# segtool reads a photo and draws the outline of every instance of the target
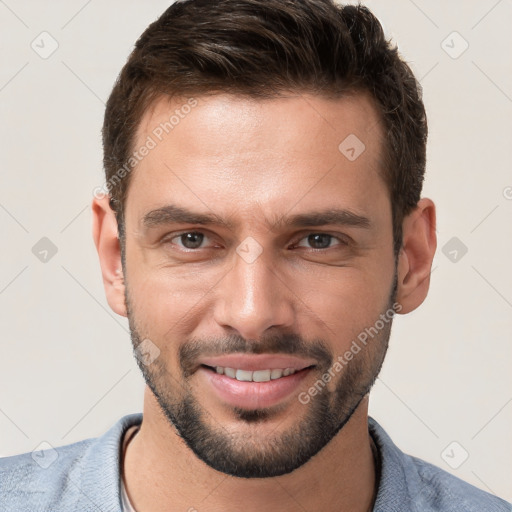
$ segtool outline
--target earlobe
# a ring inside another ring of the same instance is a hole
[[[125,300],[125,286],[121,260],[121,250],[116,217],[109,204],[109,196],[102,198],[94,198],[92,204],[93,222],[92,229],[93,239],[98,253],[105,291],[108,302],[113,311],[122,316],[127,316]]]
[[[422,198],[415,209],[404,218],[402,229],[403,235],[403,241],[398,260],[398,281],[397,300],[402,306],[400,313],[405,314],[411,312],[423,303],[428,293],[432,263],[437,245],[435,205],[429,198]]]

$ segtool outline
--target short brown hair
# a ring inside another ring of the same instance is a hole
[[[132,154],[137,130],[144,112],[152,102],[163,95],[180,96],[222,93],[240,94],[258,98],[273,98],[286,91],[308,92],[335,99],[349,92],[365,91],[371,94],[380,113],[385,135],[383,146],[383,175],[390,193],[393,218],[393,232],[395,255],[402,245],[402,219],[415,207],[420,198],[426,161],[427,122],[420,87],[411,70],[385,36],[378,19],[363,5],[338,5],[332,0],[178,0],[143,32],[118,77],[107,103],[102,131],[106,180],[111,198],[111,206],[116,213],[120,237],[124,238],[124,207],[130,176],[127,172],[122,173],[123,179],[115,179]]]

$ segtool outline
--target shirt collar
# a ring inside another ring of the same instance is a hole
[[[368,416],[368,425],[369,431],[379,451],[381,467],[380,470],[380,480],[376,499],[374,507],[374,512],[397,512],[401,511],[414,512],[417,510],[412,500],[409,492],[410,484],[407,480],[414,477],[415,472],[410,460],[393,442],[389,436],[376,420]]]
[[[80,493],[79,503],[88,509],[93,502],[102,512],[121,512],[121,467],[122,443],[125,432],[133,425],[140,425],[143,417],[142,412],[125,416],[118,421],[104,434],[91,442],[80,461],[74,465],[68,475],[70,482],[79,489]],[[416,508],[408,491],[409,487],[408,475],[415,475],[410,460],[393,442],[388,435],[375,419],[368,417],[368,424],[369,431],[379,451],[380,466],[380,480],[374,508],[374,512],[396,512],[401,511],[414,512]]]

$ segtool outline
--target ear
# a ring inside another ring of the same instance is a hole
[[[109,204],[110,196],[106,195],[101,198],[94,198],[92,202],[93,225],[92,228],[94,243],[98,252],[103,280],[107,300],[113,311],[122,316],[127,316],[125,300],[125,288],[121,257],[120,241],[118,237],[118,230],[117,221],[114,213]]]
[[[429,289],[431,268],[437,245],[436,230],[436,215],[434,202],[427,198],[422,198],[415,209],[405,217],[402,226],[403,240],[398,262],[398,278],[397,301],[403,306],[399,314],[405,314],[412,311],[422,304],[426,297]]]

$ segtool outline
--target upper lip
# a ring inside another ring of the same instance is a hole
[[[316,364],[315,360],[301,358],[284,354],[245,354],[235,353],[232,354],[208,357],[202,358],[199,362],[200,365],[204,365],[212,367],[225,367],[250,371],[254,371],[270,369],[279,369],[292,368],[298,371]]]

